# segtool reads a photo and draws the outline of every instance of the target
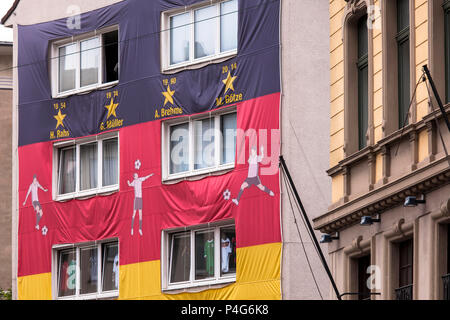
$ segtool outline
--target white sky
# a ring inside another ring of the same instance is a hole
[[[0,25],[0,41],[13,41],[13,33],[11,28],[7,28],[2,25]],[[14,1],[15,0],[0,0],[0,18],[2,18],[7,12],[12,5]]]

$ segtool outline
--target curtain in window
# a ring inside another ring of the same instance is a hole
[[[118,244],[107,244],[103,246],[103,253],[102,276],[102,291],[107,291],[114,290],[118,289],[119,285],[119,267],[118,248]]]
[[[59,92],[62,92],[70,90],[75,89],[76,75],[76,69],[78,53],[77,52],[77,44],[72,44],[59,48]]]
[[[170,18],[170,64],[175,64],[183,62],[189,60],[190,42],[190,13],[185,13],[174,16]]]
[[[222,152],[221,163],[223,164],[230,163],[234,163],[235,159],[236,143],[236,126],[237,128],[236,119],[236,113],[222,115],[221,120],[222,146]]]
[[[179,282],[186,281],[190,280],[190,250],[191,252],[190,243],[190,233],[181,233],[179,234],[175,234],[172,236],[170,258],[170,282],[173,283]]]
[[[171,174],[188,171],[189,169],[189,124],[187,123],[173,126],[170,129],[170,172]]]
[[[98,273],[98,262],[97,247],[90,248],[81,248],[80,251],[80,294],[94,293],[98,291],[97,289]]]
[[[217,10],[215,5],[207,7],[201,9],[195,10],[194,16],[195,22],[195,29],[194,27],[195,35],[195,58],[200,58],[206,56],[213,55],[215,52],[215,44],[217,25]]]
[[[118,139],[111,139],[103,141],[103,186],[107,186],[114,185],[118,184]]]
[[[97,165],[97,142],[92,144],[86,144],[80,146],[80,190],[86,190],[98,187],[97,186],[97,175],[98,170]]]
[[[232,0],[225,2],[221,3],[221,18],[220,22],[221,24],[220,28],[221,32],[221,52],[237,49],[238,20],[238,0]]]
[[[76,162],[75,147],[65,149],[61,149],[59,156],[59,165],[58,188],[58,194],[64,194],[68,193],[75,192],[76,174]]]
[[[194,168],[199,169],[214,166],[215,162],[215,158],[214,155],[215,151],[214,140],[214,118],[203,119],[205,120],[194,121],[194,130],[195,134],[194,138],[195,158],[195,163]]]
[[[61,297],[66,296],[70,296],[75,294],[76,286],[76,253],[75,249],[61,251],[59,255],[58,264],[58,295]]]
[[[80,63],[81,67],[80,74],[80,85],[81,87],[99,83],[98,82],[99,71],[100,53],[100,42],[98,37],[91,39],[87,40],[80,43]]]

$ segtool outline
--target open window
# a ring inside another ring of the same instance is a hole
[[[119,30],[115,27],[71,38],[55,41],[52,45],[52,91],[54,97],[59,97],[85,91],[93,90],[97,88],[111,85],[117,83],[119,79]]]

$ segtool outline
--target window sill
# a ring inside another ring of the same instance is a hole
[[[70,200],[75,199],[83,199],[99,195],[104,195],[113,193],[119,191],[119,185],[113,185],[115,186],[110,186],[97,189],[92,189],[84,191],[77,192],[66,194],[61,195],[57,195],[54,199],[54,201],[58,201],[61,202]]]
[[[201,169],[193,171],[180,173],[176,174],[171,174],[166,177],[161,181],[164,183],[175,183],[184,180],[199,180],[207,176],[224,174],[231,170],[235,168],[234,162],[229,164],[220,165],[217,167]]]
[[[57,296],[56,300],[93,300],[110,299],[114,299],[119,297],[119,292],[120,291],[117,290],[109,292],[101,293],[84,294],[76,296],[58,297]]]
[[[171,74],[176,73],[183,70],[187,70],[198,69],[210,64],[220,63],[233,57],[237,56],[237,50],[238,49],[218,54],[197,59],[190,61],[179,63],[174,65],[166,66],[162,68],[162,73]]]
[[[193,292],[197,292],[209,289],[215,289],[223,287],[223,285],[227,285],[236,282],[236,276],[234,273],[232,276],[226,277],[219,279],[200,280],[193,283],[186,283],[174,284],[170,285],[162,290],[164,293],[175,294],[182,292],[190,291]]]
[[[97,84],[81,88],[63,92],[53,95],[53,98],[58,99],[65,98],[72,95],[79,94],[87,93],[91,91],[103,89],[117,85],[120,82],[117,80],[115,81],[102,84]]]

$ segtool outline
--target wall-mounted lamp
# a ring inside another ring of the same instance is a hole
[[[370,226],[371,225],[374,223],[380,223],[381,221],[380,215],[379,214],[374,218],[371,216],[365,216],[361,217],[360,225],[366,226]]]
[[[405,198],[404,207],[415,207],[419,204],[423,204],[426,203],[425,197],[423,194],[421,199],[417,199],[417,197],[415,196],[409,196]]]
[[[330,234],[324,234],[321,236],[320,243],[330,243],[334,240],[335,240],[339,239],[339,234],[337,231],[334,236]]]

